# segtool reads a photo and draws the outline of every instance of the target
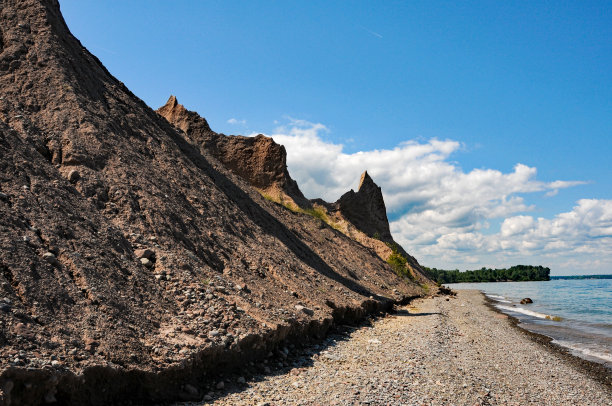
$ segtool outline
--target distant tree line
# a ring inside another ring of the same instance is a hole
[[[517,265],[506,269],[497,269],[483,268],[476,270],[468,270],[462,272],[458,270],[442,270],[435,268],[422,267],[431,279],[441,284],[448,283],[473,282],[494,282],[517,281],[550,281],[550,271],[549,267],[525,265]]]

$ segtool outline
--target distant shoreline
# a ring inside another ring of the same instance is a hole
[[[599,275],[595,274],[597,275],[579,275],[557,276],[550,276],[551,281],[552,280],[569,280],[578,279],[576,280],[585,279],[612,279],[612,274],[605,274]]]
[[[554,280],[587,280],[594,279],[592,280],[603,279],[612,279],[612,274],[605,274],[599,275],[580,275],[558,276],[550,276],[550,280],[534,280],[516,281],[510,280],[488,281],[452,282],[447,283],[443,283],[442,285],[463,284],[469,284],[492,283],[521,282],[548,282]]]

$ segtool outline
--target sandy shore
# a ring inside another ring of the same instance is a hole
[[[211,389],[204,404],[225,405],[526,405],[612,405],[612,387],[584,369],[589,366],[546,345],[546,340],[535,338],[512,326],[507,316],[494,311],[486,305],[484,296],[476,291],[459,291],[457,298],[438,297],[418,300],[394,314],[375,321],[367,326],[348,328],[346,333],[331,336],[321,345],[303,349],[289,348],[287,357],[271,357],[264,363],[251,365],[238,376],[220,378]]]

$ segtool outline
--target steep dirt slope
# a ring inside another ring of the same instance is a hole
[[[220,161],[225,167],[248,182],[267,198],[295,211],[315,212],[335,228],[359,243],[373,250],[386,262],[395,247],[407,260],[410,273],[422,282],[428,282],[416,259],[395,242],[390,232],[385,205],[381,189],[372,179],[366,171],[362,174],[357,192],[351,190],[346,193],[336,202],[331,204],[319,199],[307,200],[289,174],[286,163],[286,152],[283,146],[276,143],[272,138],[261,135],[254,137],[228,136],[214,132],[203,117],[179,104],[175,96],[171,96],[166,104],[156,111],[201,149],[202,154],[210,154]]]
[[[420,286],[400,280],[375,253],[311,216],[293,212],[266,200],[244,180],[227,170],[215,157],[200,149],[137,98],[69,33],[55,0],[3,0],[0,6],[0,256],[0,404],[37,404],[56,400],[63,404],[110,404],[119,400],[154,401],[202,396],[198,389],[208,371],[264,355],[283,339],[304,339],[324,333],[334,320],[352,319],[389,306],[394,301],[423,293]]]
[[[381,189],[374,181],[366,171],[361,176],[358,191],[350,190],[342,196],[333,204],[324,204],[328,212],[335,218],[337,223],[344,225],[341,229],[344,233],[365,246],[372,249],[385,261],[396,251],[406,259],[406,265],[411,275],[419,281],[425,283],[430,282],[417,260],[395,241],[390,232],[386,209]]]

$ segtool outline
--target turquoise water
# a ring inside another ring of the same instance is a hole
[[[459,283],[446,285],[454,289],[475,289],[483,291],[501,311],[517,318],[523,328],[551,337],[555,343],[568,348],[576,355],[592,361],[601,362],[612,369],[612,279],[585,279],[583,280],[554,280],[542,282]],[[527,297],[533,300],[533,304],[520,304],[520,300]]]

